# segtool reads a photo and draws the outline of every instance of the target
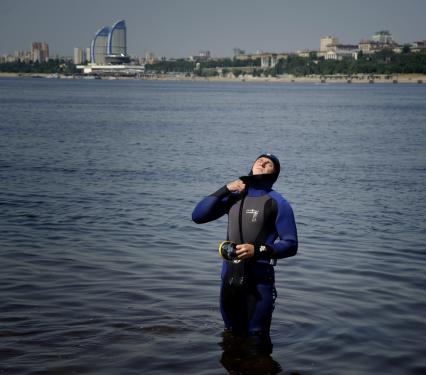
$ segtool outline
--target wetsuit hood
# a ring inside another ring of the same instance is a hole
[[[279,160],[275,155],[268,153],[263,153],[254,160],[257,160],[262,157],[265,157],[271,160],[274,164],[274,173],[270,174],[253,175],[252,167],[248,175],[239,177],[247,185],[256,189],[265,190],[271,190],[273,185],[276,181],[279,175],[280,171],[280,164]]]

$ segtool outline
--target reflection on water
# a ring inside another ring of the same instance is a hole
[[[241,336],[236,336],[231,332],[225,331],[223,334],[223,341],[219,344],[223,350],[221,359],[221,363],[226,370],[231,374],[257,374],[276,374],[282,371],[280,364],[271,357],[273,346],[269,335]]]

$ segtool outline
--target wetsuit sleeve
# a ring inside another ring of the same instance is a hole
[[[278,201],[278,208],[276,221],[275,225],[279,238],[280,239],[271,246],[272,250],[273,257],[279,259],[293,256],[297,253],[298,245],[298,241],[297,230],[293,211],[289,203],[284,200]]]
[[[255,256],[258,259],[280,259],[293,256],[297,253],[298,245],[297,231],[293,211],[289,203],[284,198],[277,194],[274,194],[273,199],[274,203],[273,210],[276,210],[275,223],[274,222],[275,227],[274,231],[278,236],[279,240],[274,242],[272,238],[266,243],[255,242]]]
[[[231,193],[225,185],[218,190],[214,193],[204,198],[197,204],[192,213],[192,219],[195,223],[200,224],[212,221],[217,219],[227,213],[229,209],[229,200]]]

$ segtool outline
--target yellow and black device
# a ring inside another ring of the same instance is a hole
[[[222,241],[219,246],[219,256],[220,256],[224,259],[230,261],[236,261],[237,259],[236,246],[237,246],[235,242],[229,241]]]

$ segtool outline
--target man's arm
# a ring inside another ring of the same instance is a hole
[[[211,195],[204,198],[197,204],[192,213],[192,219],[195,223],[200,224],[212,221],[217,219],[227,213],[228,204],[227,203],[230,192],[225,185],[224,186]]]
[[[255,244],[255,256],[266,259],[280,259],[296,255],[298,248],[298,239],[296,226],[293,211],[290,205],[282,196],[275,192],[270,195],[275,200],[277,212],[276,216],[275,225],[276,230],[279,237],[279,240],[273,243],[263,244],[259,243]]]
[[[233,195],[241,193],[245,189],[245,185],[240,179],[227,184],[214,193],[204,198],[197,204],[192,213],[192,219],[195,223],[200,224],[216,220],[228,212],[230,204],[230,199]]]
[[[278,210],[276,222],[276,228],[280,239],[272,245],[273,253],[274,257],[278,259],[289,257],[296,255],[298,248],[298,241],[297,230],[294,215],[292,208],[288,202],[284,200],[278,204]]]

